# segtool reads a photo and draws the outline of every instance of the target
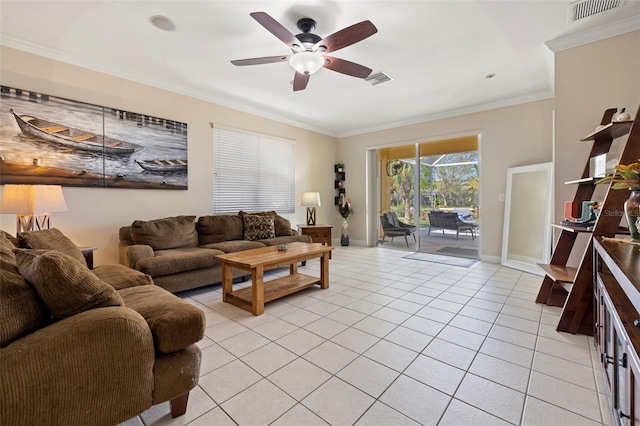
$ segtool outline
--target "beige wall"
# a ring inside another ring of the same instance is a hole
[[[7,48],[1,47],[0,84],[186,122],[189,126],[189,190],[182,191],[63,188],[70,211],[53,215],[53,223],[81,245],[97,245],[97,264],[117,261],[117,229],[135,219],[147,219],[178,214],[209,214],[212,210],[212,132],[209,123],[213,122],[296,140],[296,195],[298,202],[302,191],[316,190],[321,192],[323,206],[318,209],[318,221],[334,225],[337,236],[341,220],[333,204],[333,164],[338,160],[345,163],[347,195],[352,198],[355,213],[349,220],[351,241],[362,244],[366,239],[365,224],[366,210],[376,206],[366,206],[366,150],[376,148],[476,134],[481,134],[480,151],[481,252],[485,260],[500,261],[504,207],[497,197],[506,191],[506,168],[550,161],[556,157],[555,216],[560,219],[564,200],[572,199],[574,189],[561,183],[580,175],[590,146],[578,140],[593,130],[606,107],[625,107],[634,116],[640,101],[640,58],[637,54],[640,46],[640,30],[557,53],[555,69],[556,98],[445,119],[337,139],[213,104]],[[15,229],[15,215],[0,215],[0,227],[11,232]],[[291,223],[302,223],[305,219],[304,208],[297,207]],[[552,113],[556,109],[555,152],[552,143]]]
[[[189,189],[185,191],[173,190],[100,189],[67,187],[63,188],[69,211],[52,215],[52,225],[59,228],[79,245],[97,246],[96,264],[117,262],[118,228],[137,219],[149,219],[182,214],[203,215],[212,213],[212,195],[213,151],[211,122],[295,140],[296,184],[296,215],[286,215],[294,225],[305,221],[305,209],[299,206],[302,191],[320,191],[323,204],[317,211],[318,222],[329,222],[339,226],[340,221],[333,205],[334,181],[333,165],[338,159],[337,138],[320,134],[216,105],[203,101],[4,47],[1,48],[0,84],[80,101],[137,112],[188,123]],[[0,215],[0,229],[15,233],[15,215]]]
[[[580,139],[594,131],[599,124],[605,109],[625,107],[634,119],[640,102],[640,31],[634,31],[621,35],[560,52],[555,53],[556,119],[555,177],[556,181],[555,204],[556,221],[562,220],[564,202],[573,199],[576,187],[572,185],[563,185],[563,182],[576,179],[581,176],[593,142],[581,142]],[[626,140],[626,136],[615,141],[612,149],[619,152],[620,146]],[[580,250],[577,245],[569,263],[576,264],[576,253],[581,256]],[[603,188],[598,188],[594,198],[602,200]]]
[[[365,180],[366,150],[421,141],[431,141],[472,134],[480,134],[480,181],[481,253],[484,260],[496,262],[500,261],[504,211],[504,202],[498,201],[499,194],[504,194],[506,189],[506,168],[548,162],[552,159],[552,122],[553,100],[548,99],[520,105],[407,126],[343,138],[339,142],[339,159],[344,162],[347,173],[346,189],[353,202],[355,213],[349,220],[350,228],[350,237],[361,242],[366,241]]]

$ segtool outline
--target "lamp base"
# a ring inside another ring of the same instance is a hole
[[[49,229],[50,227],[50,213],[45,213],[43,214],[17,214],[17,233],[36,230]]]
[[[307,207],[307,225],[310,226],[315,226],[316,224],[316,211],[315,207]]]

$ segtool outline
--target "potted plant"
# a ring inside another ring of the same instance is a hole
[[[342,172],[344,169],[344,164],[342,163],[336,163],[334,167],[335,168],[335,172]]]
[[[611,182],[611,189],[627,189],[631,191],[631,196],[624,204],[625,213],[633,242],[640,242],[640,158],[636,162],[626,165],[620,164],[616,166],[616,170],[614,174],[599,180],[597,183],[604,183]]]

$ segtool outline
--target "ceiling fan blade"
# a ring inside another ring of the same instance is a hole
[[[296,72],[294,77],[293,84],[293,90],[296,91],[304,90],[306,87],[308,83],[310,76],[302,73]]]
[[[326,46],[326,50],[320,50],[326,53],[338,50],[365,39],[376,33],[377,29],[370,21],[366,20],[338,31],[326,37],[314,45],[312,50],[315,51]]]
[[[283,62],[288,60],[290,56],[270,56],[272,57],[267,57],[253,58],[237,60],[232,60],[231,63],[237,66],[256,65],[261,64],[272,63]]]
[[[254,12],[249,14],[252,17],[266,29],[286,44],[293,50],[299,50],[302,44],[293,34],[277,21],[265,12]]]
[[[365,78],[369,76],[372,71],[372,69],[359,64],[342,59],[326,56],[324,57],[326,61],[324,67],[333,71],[359,78]]]

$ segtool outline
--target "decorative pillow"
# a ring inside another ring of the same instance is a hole
[[[16,247],[18,247],[19,246],[17,238],[5,231],[1,230],[0,229],[0,234],[2,235],[8,240]]]
[[[56,228],[22,232],[18,234],[19,246],[26,248],[39,249],[54,250],[72,257],[86,267],[86,261],[81,251],[72,241]]]
[[[268,216],[254,215],[243,215],[244,229],[244,239],[250,241],[262,239],[275,238],[274,218]]]
[[[136,220],[132,223],[131,230],[132,238],[135,244],[149,245],[155,250],[159,250],[184,247],[197,247],[199,242],[196,227],[195,216],[177,216],[147,221]]]
[[[0,235],[0,270],[5,270],[13,273],[18,275],[18,271],[16,265],[16,260],[13,251],[16,247],[12,241],[7,238],[3,231]]]
[[[7,345],[13,341],[30,333],[44,326],[49,322],[51,315],[32,287],[19,275],[4,270],[0,270],[0,347]]]
[[[275,211],[269,211],[254,213],[249,213],[241,211],[237,214],[242,217],[249,214],[254,215],[269,216],[274,218],[275,232],[276,236],[290,236],[294,235],[292,230],[290,221],[283,217],[278,215]]]
[[[113,287],[96,277],[88,268],[69,256],[56,251],[15,249],[17,266],[20,273],[28,282],[32,284],[39,296],[56,319],[62,319],[93,308],[124,305],[122,299]]]

